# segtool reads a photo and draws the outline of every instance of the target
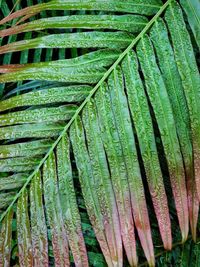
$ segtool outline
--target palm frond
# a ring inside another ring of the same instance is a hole
[[[9,266],[12,253],[12,236],[17,234],[18,260],[20,266],[69,266],[73,262],[78,267],[97,266],[124,266],[123,247],[130,267],[141,263],[142,255],[141,248],[137,248],[138,239],[149,266],[155,266],[155,256],[165,253],[162,247],[158,255],[156,246],[162,242],[165,250],[173,249],[173,240],[177,239],[174,229],[179,225],[177,236],[181,234],[183,243],[187,240],[190,226],[193,238],[196,242],[198,230],[200,161],[199,76],[198,69],[189,33],[186,27],[181,8],[177,1],[168,0],[163,5],[160,0],[115,1],[111,0],[85,1],[60,1],[56,0],[25,8],[12,13],[0,21],[1,24],[20,18],[17,24],[0,32],[1,37],[17,35],[26,32],[22,41],[12,40],[0,47],[0,54],[11,55],[20,53],[20,62],[2,61],[0,82],[5,84],[4,98],[0,102],[0,199],[1,222],[0,243],[0,266]],[[86,211],[105,260],[87,249],[90,243],[84,230],[89,228],[89,221],[85,226],[81,212],[82,207]],[[42,51],[54,51],[60,47],[59,59],[51,57],[42,61],[34,57],[30,61],[26,55],[34,48],[35,55],[41,55]],[[55,12],[59,10],[66,12],[64,16],[47,18],[45,12]],[[189,262],[186,255],[187,251],[184,247],[179,266]],[[41,12],[43,17],[27,23],[22,22]],[[11,82],[15,83],[16,89],[8,89]],[[165,264],[161,256],[156,262]],[[188,241],[186,246],[197,246]],[[176,218],[177,213],[177,224],[170,217]],[[34,82],[20,83],[31,79]],[[79,194],[84,197],[81,203]],[[35,39],[33,31],[37,32]],[[153,239],[157,236],[158,242]]]

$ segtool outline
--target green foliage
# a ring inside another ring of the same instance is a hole
[[[31,1],[18,1],[15,7],[15,12],[11,12],[12,3],[5,1],[0,2],[2,18],[0,21],[1,53],[0,80],[1,85],[0,116],[0,267],[13,266],[76,266],[80,267],[97,266],[157,266],[196,267],[200,266],[199,228],[200,170],[200,111],[200,79],[194,51],[199,44],[198,15],[197,1],[180,1],[183,10],[177,1],[145,0],[115,0],[54,1],[37,1],[37,6]]]

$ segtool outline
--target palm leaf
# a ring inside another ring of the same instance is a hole
[[[153,130],[153,125],[151,119],[150,111],[148,105],[143,85],[139,75],[136,55],[130,52],[125,58],[122,63],[123,71],[125,78],[125,83],[127,91],[129,104],[131,113],[133,117],[135,129],[137,133],[139,143],[144,164],[150,191],[157,216],[159,219],[158,224],[159,222],[160,232],[162,237],[163,243],[166,249],[170,249],[172,241],[171,238],[171,225],[170,221],[166,195],[163,180],[162,174],[159,161],[156,147],[156,143]]]
[[[0,68],[1,73],[0,82],[5,84],[4,98],[0,101],[0,195],[1,199],[0,266],[10,266],[10,259],[12,255],[12,237],[17,234],[18,260],[20,266],[70,266],[72,261],[77,266],[122,266],[124,262],[123,247],[130,266],[135,266],[142,261],[142,249],[150,267],[155,265],[154,249],[159,257],[158,262],[162,259],[163,248],[157,253],[158,248],[153,246],[153,240],[157,234],[159,245],[162,239],[164,249],[169,250],[173,248],[172,239],[180,238],[180,232],[184,243],[188,237],[189,219],[193,238],[196,241],[199,206],[198,192],[199,188],[200,145],[199,138],[199,75],[191,41],[182,14],[182,10],[177,2],[169,0],[162,4],[160,0],[115,1],[111,0],[81,1],[52,1],[25,8],[10,14],[0,21],[1,25],[14,19],[19,19],[16,25],[0,31],[1,38],[10,35],[8,43],[1,46],[0,53],[7,55],[20,54],[20,61],[13,64],[6,60]],[[81,208],[85,212],[84,217],[89,219],[105,260],[101,258],[96,241],[89,240],[84,228],[89,229],[89,220],[85,225]],[[44,60],[27,57],[32,48],[40,58],[42,51],[48,51]],[[12,34],[25,35],[22,41],[11,40]],[[25,23],[22,22],[41,13],[43,18]],[[187,262],[186,250],[183,248],[180,265]],[[166,196],[171,189],[176,209]],[[60,48],[58,58],[51,57],[56,48]],[[170,221],[170,215],[174,217],[177,213],[178,222]],[[137,249],[137,235],[142,248]],[[53,14],[52,18],[45,17],[49,11]],[[15,83],[16,87],[9,88],[9,82]],[[98,251],[90,251],[92,243]],[[178,224],[180,229],[175,236],[174,232]],[[58,16],[60,10],[66,12],[63,16]],[[34,82],[20,83],[31,79]]]
[[[200,12],[198,6],[198,1],[196,0],[189,1],[187,0],[185,1],[181,0],[180,2],[182,6],[188,17],[188,20],[191,28],[193,32],[195,38],[198,45],[199,47],[200,45],[200,38],[199,34],[200,34],[199,30],[200,20]]]
[[[191,56],[186,53],[186,47],[192,47],[191,41],[188,33],[186,29],[182,15],[178,9],[178,6],[174,6],[174,8],[169,9],[166,14],[166,18],[172,38],[174,49],[175,57],[177,62],[181,62],[178,64],[179,72],[181,76],[184,90],[186,97],[190,115],[191,125],[191,130],[193,143],[194,157],[194,163],[195,175],[197,187],[197,192],[200,200],[200,188],[199,183],[200,185],[199,164],[199,157],[200,137],[198,133],[200,128],[199,111],[199,106],[198,101],[200,94],[199,75],[194,55],[193,50],[191,50]],[[175,29],[179,30],[178,31],[178,35],[175,34]],[[172,21],[174,21],[174,24],[172,28]],[[178,48],[181,43],[181,49]],[[188,89],[190,93],[188,95]]]

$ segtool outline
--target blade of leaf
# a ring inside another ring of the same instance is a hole
[[[197,0],[180,0],[180,3],[187,15],[188,20],[191,28],[193,32],[194,36],[199,47],[200,47],[200,16],[199,1]]]
[[[121,51],[116,49],[102,49],[96,51],[85,54],[75,58],[66,59],[62,59],[53,61],[48,61],[51,59],[49,59],[44,62],[33,63],[25,64],[15,64],[16,70],[20,70],[20,68],[25,70],[29,68],[32,68],[37,70],[38,68],[49,67],[47,68],[54,67],[62,67],[68,69],[78,69],[83,71],[85,67],[89,70],[92,70],[93,68],[98,69],[102,67],[106,67],[111,65],[116,58],[118,58],[119,55]],[[8,67],[13,68],[13,65],[5,64],[4,64],[3,68]]]
[[[76,58],[46,62],[34,63],[18,65],[13,66],[11,65],[7,66],[7,69],[12,71],[11,73],[7,73],[0,76],[0,82],[6,82],[26,80],[47,80],[61,82],[74,82],[83,84],[84,83],[94,83],[98,82],[106,71],[103,66],[109,66],[117,58],[119,54],[119,50],[106,50],[106,49],[89,53],[82,56]],[[3,65],[3,70],[5,67]]]
[[[31,157],[44,154],[47,152],[48,148],[50,148],[52,142],[49,140],[37,140],[39,141],[35,141],[19,143],[7,145],[0,145],[0,159],[2,158],[25,157]]]
[[[100,199],[96,195],[96,188],[93,170],[88,153],[86,146],[82,123],[80,117],[78,117],[70,129],[70,139],[72,143],[73,150],[75,157],[76,163],[79,173],[79,178],[81,185],[83,195],[88,214],[91,222],[98,241],[107,263],[109,267],[114,267],[116,262],[116,258],[111,254],[105,232],[104,220],[104,216],[102,213],[101,206],[102,204]],[[120,262],[118,266],[122,266],[122,262]]]
[[[0,47],[0,54],[10,53],[8,52],[23,51],[28,49],[43,48],[75,48],[73,47],[80,48],[102,48],[117,49],[126,48],[131,42],[134,35],[123,32],[99,32],[93,31],[91,32],[81,32],[73,33],[53,34],[45,36],[29,39],[25,39],[21,41],[11,43]]]
[[[24,173],[17,173],[19,174],[14,174],[10,176],[6,177],[4,177],[0,178],[0,191],[7,190],[15,189],[17,188],[21,188],[25,182],[27,177],[26,176]]]
[[[115,195],[118,209],[121,228],[121,232],[123,243],[128,260],[131,265],[137,265],[136,243],[135,238],[134,225],[132,213],[131,202],[129,187],[128,181],[125,169],[125,165],[123,159],[119,137],[114,122],[113,113],[109,111],[111,111],[111,104],[109,100],[109,92],[106,83],[104,83],[96,94],[95,97],[95,101],[101,132],[102,140],[104,145],[108,160],[110,169],[113,188]]]
[[[119,15],[121,16],[113,15],[72,15],[68,16],[56,17],[52,17],[37,20],[17,26],[6,29],[0,31],[0,37],[4,37],[13,34],[30,31],[36,31],[46,29],[73,29],[77,28],[90,29],[108,29],[124,31],[133,32],[140,32],[149,20],[145,17],[140,15]]]
[[[49,10],[90,10],[107,11],[116,12],[135,13],[147,15],[153,15],[158,11],[161,6],[161,0],[146,0],[145,3],[142,3],[141,0],[136,0],[133,2],[129,0],[124,2],[125,1],[121,1],[107,0],[109,1],[102,0],[97,2],[91,1],[84,2],[80,1],[73,1],[64,0],[56,1],[49,1],[48,3],[44,3],[29,7],[23,9],[15,12],[9,15],[0,21],[0,25],[5,23],[15,18],[16,18],[28,15],[28,19],[32,15],[34,15],[42,11]]]
[[[51,231],[54,257],[56,267],[66,267],[70,266],[69,257],[69,252],[67,234],[64,225],[62,214],[61,203],[60,203],[58,187],[57,182],[57,176],[55,156],[52,152],[46,161],[45,161],[43,169],[43,180],[44,196],[46,212]]]
[[[48,253],[48,248],[47,229],[44,212],[42,196],[42,189],[41,176],[40,172],[35,175],[35,176],[32,181],[30,187],[30,198],[31,230],[32,243],[33,259],[33,266],[42,266],[47,267],[49,266]]]
[[[57,107],[43,108],[31,110],[19,111],[0,115],[1,126],[6,126],[26,123],[32,123],[51,122],[55,122],[69,120],[74,114],[77,108],[77,106],[73,105],[65,105],[67,106],[63,106]]]
[[[115,261],[115,263],[113,259],[113,266],[118,263],[119,265],[123,262],[122,251],[122,245],[118,213],[116,205],[115,198],[113,190],[107,163],[106,156],[103,145],[100,135],[100,130],[97,118],[97,114],[94,106],[92,102],[88,103],[83,112],[82,118],[83,124],[85,130],[88,150],[93,171],[94,180],[96,191],[97,197],[99,198],[103,217],[103,221],[108,244],[112,257]]]
[[[147,92],[151,102],[153,108],[160,132],[162,141],[164,147],[165,155],[167,160],[169,171],[173,194],[180,226],[182,234],[182,239],[184,242],[187,238],[188,232],[188,214],[187,195],[185,181],[185,175],[181,153],[173,116],[173,113],[165,85],[159,69],[156,63],[156,59],[154,54],[152,44],[147,36],[142,38],[137,47],[137,53],[141,66],[144,75]]]
[[[84,71],[79,69],[78,68],[74,70],[70,69],[66,70],[64,66],[57,67],[53,66],[51,67],[46,67],[39,69],[39,70],[35,68],[36,69],[29,68],[24,70],[18,69],[20,70],[16,69],[16,72],[8,73],[4,74],[0,76],[0,82],[6,83],[9,82],[13,82],[27,80],[38,80],[57,81],[63,82],[80,83],[86,83],[93,84],[97,82],[102,76],[105,72],[105,71],[104,67],[98,70],[92,69],[94,70],[86,70],[86,72],[82,72]]]
[[[11,139],[31,138],[46,138],[58,136],[63,129],[65,124],[61,123],[36,123],[34,124],[24,124],[12,126],[2,127],[0,127],[0,140]]]
[[[192,136],[193,151],[196,185],[198,196],[200,201],[200,134],[199,136],[200,128],[200,120],[199,116],[200,112],[200,106],[199,102],[200,96],[200,78],[190,38],[189,34],[186,28],[181,9],[177,3],[173,2],[168,8],[166,12],[165,17],[169,30],[172,40],[176,62],[177,62],[178,70],[180,74],[189,110]]]
[[[12,226],[13,210],[10,210],[9,212],[4,219],[1,225],[0,238],[0,266],[5,267],[10,267],[11,246],[12,236]]]
[[[125,171],[127,174],[129,185],[133,215],[135,224],[140,240],[142,246],[150,266],[154,266],[154,253],[151,232],[148,213],[146,203],[143,185],[142,180],[135,143],[128,106],[127,99],[125,95],[123,82],[123,78],[122,73],[120,68],[116,68],[110,76],[108,80],[108,84],[111,104],[112,106],[112,111],[114,115],[114,121],[118,133],[125,165]]]
[[[181,80],[176,63],[174,57],[173,51],[169,41],[168,34],[166,26],[163,21],[164,20],[158,19],[155,23],[151,30],[150,35],[157,53],[157,57],[159,64],[169,97],[172,107],[181,150],[183,157],[186,174],[188,197],[188,202],[189,214],[191,229],[193,235],[194,241],[196,238],[196,230],[199,208],[199,203],[195,183],[193,160],[191,136],[190,131],[190,122],[189,113],[183,89]]]
[[[16,211],[17,217],[17,234],[18,244],[19,260],[20,266],[25,267],[29,267],[33,266],[33,256],[32,252],[31,235],[30,224],[28,212],[28,195],[27,190],[25,190],[18,200],[17,205],[17,213]]]
[[[0,213],[2,209],[6,208],[6,206],[8,206],[13,200],[16,193],[17,192],[11,192],[7,193],[1,193],[1,197],[0,208]]]
[[[130,109],[137,135],[139,143],[141,153],[144,164],[145,170],[150,192],[152,199],[159,226],[160,232],[163,242],[165,249],[171,249],[172,245],[171,229],[171,225],[166,194],[163,181],[163,176],[160,167],[154,134],[153,126],[151,117],[144,89],[138,70],[138,65],[137,58],[135,53],[129,53],[122,62],[122,67],[123,73],[125,77],[125,86],[127,91],[128,97],[128,101]]]
[[[21,157],[19,158],[15,158],[1,159],[0,162],[0,172],[24,172],[33,170],[37,165],[40,161],[40,158],[26,157]]]
[[[37,91],[33,91],[29,93],[23,94],[1,101],[0,111],[4,111],[4,110],[26,106],[38,105],[43,105],[52,103],[67,102],[67,103],[74,102],[80,102],[85,99],[88,95],[92,88],[92,87],[85,85],[76,85],[74,86],[58,87],[41,90]]]
[[[69,140],[67,136],[63,136],[56,149],[57,167],[58,179],[60,200],[63,217],[64,224],[66,229],[70,247],[72,252],[75,264],[78,267],[88,267],[88,260],[87,253],[81,227],[81,221],[79,212],[77,204],[73,181],[70,154]]]

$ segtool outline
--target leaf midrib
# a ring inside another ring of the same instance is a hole
[[[27,180],[23,186],[16,195],[11,203],[4,213],[2,215],[0,219],[0,223],[2,221],[6,214],[7,214],[26,187],[34,176],[40,169],[46,160],[56,147],[61,139],[82,110],[85,106],[90,100],[103,83],[122,60],[135,45],[143,36],[149,29],[157,19],[164,11],[167,7],[170,4],[171,0],[169,0],[163,5],[162,5],[160,9],[152,19],[148,22],[144,28],[138,35],[131,43],[120,55],[116,61],[113,64],[105,73],[103,76],[91,91],[90,93],[83,102],[77,109],[75,113],[71,119],[64,128],[61,133],[57,139],[53,144],[47,153],[40,162],[36,169],[31,173],[27,179]]]

